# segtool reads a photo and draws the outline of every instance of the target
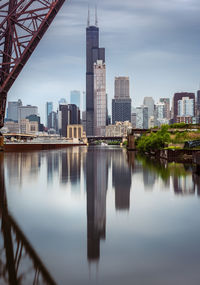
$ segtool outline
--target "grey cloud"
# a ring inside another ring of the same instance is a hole
[[[193,91],[199,84],[199,64],[200,54],[199,50],[200,42],[200,19],[199,15],[200,7],[200,2],[196,0],[106,0],[97,1],[90,1],[92,23],[94,19],[94,4],[98,2],[98,9],[101,46],[106,47],[107,83],[109,101],[113,95],[113,79],[115,75],[129,75],[131,80],[131,91],[133,95],[135,104],[141,104],[143,95],[153,96],[156,100],[160,96],[172,97],[173,93],[183,88]],[[69,93],[71,88],[85,90],[85,29],[86,25],[88,0],[71,0],[66,2],[41,42],[25,68],[25,72],[20,76],[10,92],[12,98],[23,97],[32,100],[27,94],[31,93],[37,79],[37,86],[35,98],[38,98],[38,104],[44,104],[48,99],[49,94],[53,94],[52,90],[59,90],[55,96],[55,101]],[[51,90],[48,85],[49,80],[52,80]],[[29,77],[29,86],[26,85],[28,75]],[[52,86],[55,79],[55,89]]]

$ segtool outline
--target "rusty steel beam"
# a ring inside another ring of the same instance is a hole
[[[65,1],[66,0],[1,0],[0,5],[0,128],[3,127],[6,106],[7,94],[11,87],[40,41]]]

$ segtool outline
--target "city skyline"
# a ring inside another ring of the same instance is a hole
[[[152,96],[157,102],[159,97],[167,97],[172,98],[173,94],[180,91],[195,92],[198,88],[199,82],[198,69],[198,58],[200,54],[197,50],[198,44],[198,33],[200,4],[196,1],[184,2],[172,1],[166,4],[162,1],[144,1],[136,2],[127,1],[122,5],[120,1],[111,1],[107,2],[103,0],[98,6],[99,25],[101,29],[101,40],[106,48],[108,104],[110,108],[111,100],[114,94],[114,76],[130,76],[130,94],[133,101],[133,106],[137,106],[142,103],[140,99],[146,96]],[[87,19],[87,13],[88,1],[75,1],[77,2],[66,3],[55,21],[34,53],[31,59],[9,93],[8,102],[21,98],[25,103],[35,105],[40,99],[39,112],[44,122],[45,111],[43,107],[46,101],[57,102],[59,98],[69,96],[70,91],[76,89],[82,92],[85,88],[84,72],[85,68],[85,30]],[[94,17],[94,5],[91,5],[92,21]],[[84,11],[80,16],[80,8]]]

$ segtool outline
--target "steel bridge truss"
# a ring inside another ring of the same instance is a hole
[[[41,39],[61,7],[66,0],[2,0],[0,2],[0,128],[3,127],[7,95],[9,90]]]

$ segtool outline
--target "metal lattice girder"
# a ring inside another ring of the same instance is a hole
[[[2,128],[5,111],[7,93],[22,69],[38,44],[61,7],[64,4],[65,0],[0,0],[0,126]]]

